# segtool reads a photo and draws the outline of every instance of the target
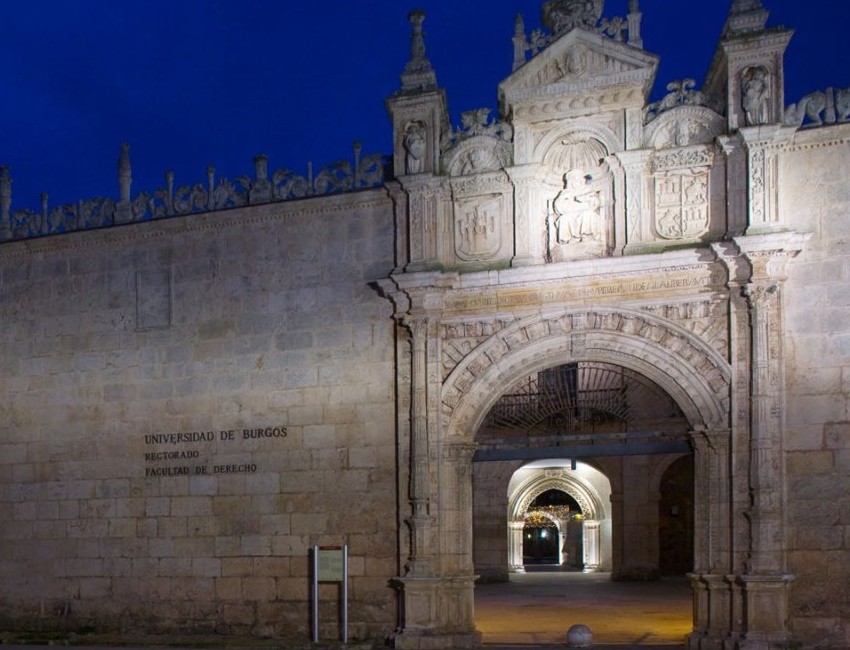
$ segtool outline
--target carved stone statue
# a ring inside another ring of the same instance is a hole
[[[403,140],[403,145],[406,153],[405,164],[406,174],[415,174],[422,173],[424,170],[426,147],[426,136],[425,125],[421,122],[415,121],[408,124],[405,129],[405,134]]]
[[[755,126],[767,124],[768,118],[769,74],[763,66],[749,67],[741,73],[742,102],[747,126]]]
[[[563,244],[598,241],[600,230],[602,210],[602,199],[598,188],[592,184],[592,177],[580,169],[572,169],[564,177],[564,189],[554,198],[552,221],[550,225],[550,244]]]
[[[550,0],[544,4],[542,11],[544,25],[555,34],[560,34],[578,27],[591,30],[595,28],[602,14],[604,7],[604,0]]]

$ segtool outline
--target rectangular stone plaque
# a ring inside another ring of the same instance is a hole
[[[171,321],[171,303],[172,299],[171,282],[171,269],[163,269],[140,271],[136,273],[137,304],[136,325],[138,330],[146,330],[170,327]]]

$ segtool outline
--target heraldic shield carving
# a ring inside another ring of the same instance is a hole
[[[670,240],[692,239],[707,234],[709,226],[709,171],[677,170],[659,176],[656,182],[656,212],[657,216],[656,231],[659,237]]]
[[[457,256],[462,260],[475,261],[491,258],[497,254],[501,247],[501,232],[499,217],[502,201],[501,195],[493,195],[484,197],[477,197],[455,202],[455,248]]]

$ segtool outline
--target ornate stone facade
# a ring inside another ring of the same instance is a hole
[[[791,32],[771,28],[760,0],[735,0],[706,81],[676,80],[660,102],[648,102],[659,59],[642,48],[640,3],[632,0],[626,17],[606,17],[603,1],[553,0],[543,4],[546,30],[527,35],[522,20],[515,22],[513,72],[499,85],[500,111],[471,110],[454,130],[426,48],[421,11],[410,14],[411,51],[398,92],[387,100],[393,131],[392,166],[355,150],[354,164],[307,177],[269,170],[264,156],[238,187],[209,183],[132,198],[130,150],[123,147],[118,166],[120,197],[59,212],[11,213],[9,171],[0,172],[0,340],[4,342],[0,383],[0,623],[11,629],[40,628],[272,636],[297,642],[307,639],[308,549],[349,544],[353,595],[352,625],[358,638],[389,639],[397,648],[469,648],[481,644],[473,609],[475,580],[521,569],[521,530],[528,513],[553,518],[564,557],[578,557],[568,520],[533,505],[548,489],[566,493],[581,510],[582,564],[623,579],[652,578],[660,571],[660,481],[682,457],[693,458],[692,586],[695,612],[688,648],[848,647],[850,569],[850,327],[850,202],[844,170],[850,166],[850,101],[845,90],[818,91],[785,108],[782,59]],[[540,416],[540,395],[564,400]],[[132,221],[129,228],[70,232]],[[328,615],[322,635],[339,632]],[[522,418],[495,415],[524,407]]]

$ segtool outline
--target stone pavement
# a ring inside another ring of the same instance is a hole
[[[690,587],[684,578],[668,579],[652,583],[612,583],[608,573],[587,574],[572,572],[535,571],[532,567],[528,573],[513,575],[510,583],[476,585],[475,595],[475,618],[478,629],[482,631],[485,650],[553,650],[553,646],[565,647],[566,629],[575,624],[587,624],[593,632],[593,650],[625,650],[629,648],[671,650],[683,646],[684,639],[691,629],[692,608]],[[236,648],[240,650],[267,650],[284,647],[272,640],[265,642],[245,640],[241,643],[211,643],[209,649]],[[160,645],[135,647],[111,645],[84,646],[72,644],[75,650],[171,650]],[[38,650],[49,646],[0,644],[1,650]],[[193,650],[205,650],[203,642],[192,644]],[[327,645],[329,649],[339,650],[340,646]],[[353,650],[360,646],[348,646]]]
[[[501,650],[518,650],[540,645],[565,644],[566,631],[574,624],[588,625],[593,630],[593,648],[633,646],[644,648],[652,646],[674,647],[683,645],[686,635],[692,630],[692,604],[690,587],[685,578],[675,578],[649,583],[611,582],[608,573],[532,572],[513,575],[510,583],[476,585],[475,618],[478,629],[482,631],[485,644]]]

